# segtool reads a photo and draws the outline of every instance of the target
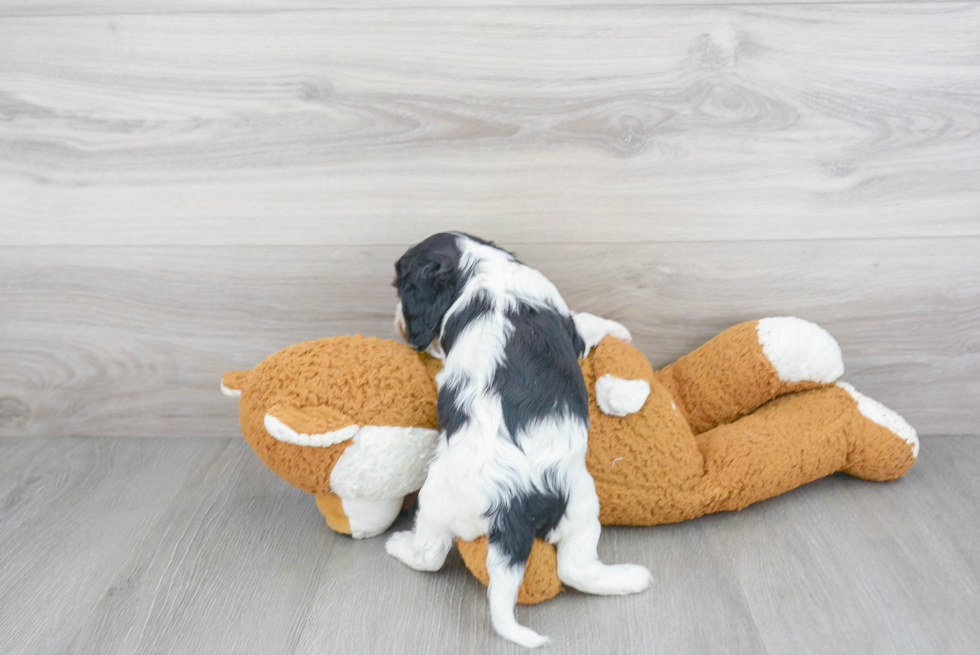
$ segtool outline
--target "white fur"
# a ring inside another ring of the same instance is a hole
[[[651,390],[648,381],[641,379],[632,380],[620,378],[607,373],[595,381],[596,400],[600,410],[609,415],[622,417],[640,410],[643,406]]]
[[[370,538],[384,532],[395,520],[403,507],[404,497],[376,499],[352,498],[340,498],[343,510],[348,519],[352,537],[356,539]]]
[[[585,353],[587,354],[607,335],[614,336],[627,343],[631,343],[632,339],[631,334],[627,328],[615,321],[599,317],[589,313],[582,312],[572,315],[576,330],[585,342]]]
[[[496,632],[504,638],[527,648],[536,648],[550,642],[549,638],[519,624],[514,615],[514,609],[520,586],[522,584],[526,565],[512,566],[498,549],[491,545],[488,549],[486,564],[490,580],[487,591],[487,595],[490,607],[492,624]]]
[[[491,386],[496,369],[504,362],[504,348],[514,327],[505,314],[520,303],[538,304],[570,317],[569,309],[553,284],[540,273],[515,261],[509,254],[460,236],[456,242],[462,252],[461,267],[472,275],[444,318],[442,327],[453,313],[467,306],[475,293],[483,290],[492,294],[496,310],[471,322],[458,335],[436,379],[440,389],[450,383],[459,390],[456,401],[469,417],[465,425],[452,436],[451,442],[441,435],[428,475],[419,493],[419,508],[414,530],[394,534],[386,544],[387,552],[409,566],[426,572],[441,568],[455,536],[470,540],[487,533],[489,508],[539,484],[545,469],[561,471],[568,496],[567,512],[547,538],[559,547],[559,577],[567,584],[591,593],[620,594],[640,591],[650,583],[650,572],[639,566],[612,567],[601,564],[595,551],[600,531],[598,496],[585,464],[588,426],[579,418],[557,413],[526,427],[522,433],[508,436],[500,398]],[[491,546],[487,562],[490,576],[488,595],[494,629],[503,637],[527,647],[537,647],[548,639],[516,623],[513,610],[525,567],[511,565]],[[629,338],[629,333],[619,324],[580,313],[574,321],[588,327],[587,344],[594,345],[611,331]]]
[[[267,413],[264,418],[264,425],[268,433],[275,439],[296,445],[324,447],[343,442],[353,437],[361,427],[353,423],[340,429],[324,433],[307,434],[298,432],[270,413]]]
[[[330,446],[353,438],[354,443],[346,448],[331,472],[330,481],[331,491],[340,497],[354,538],[372,537],[385,531],[396,519],[401,508],[404,496],[419,489],[422,485],[439,437],[438,431],[424,428],[364,425],[352,424],[338,430],[319,434],[299,433],[272,414],[265,414],[264,421],[266,429],[273,438],[293,444],[310,447]]]
[[[236,398],[240,398],[242,391],[239,389],[232,389],[225,386],[222,381],[221,388],[220,386],[222,394],[228,397]]]
[[[344,499],[353,498],[378,500],[402,497],[419,489],[424,482],[430,461],[434,455],[439,435],[437,430],[423,428],[365,425],[353,436],[354,443],[346,448],[331,472],[330,481],[331,491]]]
[[[837,382],[836,386],[844,389],[854,398],[858,405],[858,409],[865,417],[889,430],[912,446],[913,456],[917,458],[919,450],[919,440],[915,430],[902,416],[875,400],[859,392],[850,384],[843,382]]]
[[[763,353],[774,367],[780,379],[785,382],[813,381],[827,383],[833,382],[843,374],[844,368],[840,347],[836,341],[826,330],[811,322],[795,317],[772,317],[759,320],[756,328],[759,341],[763,348]]]

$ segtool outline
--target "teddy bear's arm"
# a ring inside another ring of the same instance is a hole
[[[638,412],[641,408],[650,394],[651,388],[649,382],[644,379],[625,379],[607,373],[596,380],[595,385],[595,396],[597,405],[603,413],[613,416],[623,417]]]
[[[726,330],[703,345],[655,374],[658,381],[668,389],[696,434],[738,418],[781,394],[824,386],[833,382],[844,372],[840,348],[831,335],[815,324],[798,318],[778,317],[743,323]]]

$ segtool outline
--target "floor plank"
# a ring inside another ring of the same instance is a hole
[[[226,446],[219,456],[202,463],[114,580],[110,592],[102,596],[82,630],[73,638],[70,653],[154,653],[162,643],[172,652],[291,653],[309,613],[319,613],[313,595],[318,583],[338,565],[332,554],[332,541],[310,496],[285,484],[265,468],[243,440],[216,440]],[[201,645],[202,635],[207,635],[207,649]]]
[[[145,536],[187,478],[196,461],[227,444],[214,440],[147,441],[136,444],[126,440],[96,439],[25,439],[44,445],[14,466],[0,472],[0,530],[4,545],[0,552],[0,653],[38,653],[61,652],[99,598],[107,592],[121,566]],[[1,440],[4,452],[11,440]]]
[[[10,245],[259,245],[404,243],[447,227],[502,234],[513,242],[625,242],[980,235],[976,209],[980,200],[980,56],[976,51],[980,3],[889,3],[885,4],[441,9],[4,18],[0,27],[0,242]]]
[[[231,13],[245,13],[322,10],[327,9],[398,9],[471,8],[476,4],[481,7],[515,7],[514,0],[480,0],[476,3],[459,0],[169,0],[165,3],[155,0],[5,0],[0,6],[0,16],[62,16],[120,14],[153,14],[157,15],[212,12]],[[659,0],[653,2],[646,0],[534,0],[529,6],[583,7],[673,5],[727,5],[760,4],[758,0]],[[770,0],[767,4],[794,4],[799,0]],[[891,2],[895,0],[860,0],[849,4]],[[810,0],[811,3],[839,3],[841,0]],[[931,2],[940,0],[897,0],[911,2]]]
[[[719,533],[734,564],[769,653],[829,652],[828,639],[848,644],[849,652],[904,653],[967,653],[975,646],[980,627],[975,619],[980,606],[978,569],[980,522],[974,510],[976,499],[964,493],[964,485],[976,486],[975,475],[967,472],[980,465],[980,443],[971,438],[927,439],[920,460],[906,477],[893,485],[869,483],[841,475],[822,480],[736,515],[725,517]],[[951,459],[962,464],[958,476],[950,470]]]
[[[392,317],[395,294],[390,284],[399,247],[221,248],[0,248],[0,294],[5,312],[0,331],[0,404],[0,435],[97,436],[238,436],[236,404],[217,393],[223,371],[252,367],[272,352],[305,339],[355,332],[393,338]],[[847,367],[845,380],[904,415],[923,434],[973,433],[980,422],[980,343],[976,327],[980,321],[980,238],[962,239],[772,242],[746,242],[734,251],[728,243],[613,245],[511,245],[522,259],[551,277],[572,307],[621,320],[632,330],[635,344],[658,366],[665,365],[736,322],[771,315],[797,315],[822,324],[841,342]]]
[[[406,568],[383,553],[384,538],[355,541],[328,531],[308,495],[291,488],[264,468],[242,440],[92,439],[0,439],[0,454],[43,443],[43,451],[0,473],[0,528],[6,539],[0,558],[0,645],[5,653],[72,652],[80,653],[241,652],[524,652],[492,635],[483,587],[468,574],[454,552],[441,572],[426,575]],[[641,562],[654,570],[655,586],[644,594],[622,598],[597,598],[569,591],[542,605],[518,609],[520,620],[553,638],[555,652],[734,653],[967,653],[980,637],[980,538],[980,519],[974,510],[979,494],[980,437],[925,437],[919,462],[900,482],[878,484],[836,475],[735,513],[714,515],[668,527],[604,529],[599,553],[609,562]],[[148,497],[135,487],[138,480],[158,492]],[[408,527],[412,518],[403,514],[396,527]]]

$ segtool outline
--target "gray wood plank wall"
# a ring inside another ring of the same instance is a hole
[[[62,1],[0,3],[0,435],[227,436],[237,433],[235,407],[215,391],[222,370],[252,366],[268,353],[302,339],[357,332],[391,337],[391,263],[406,246],[440,229],[463,229],[500,242],[552,277],[574,307],[625,321],[655,365],[665,364],[734,322],[766,315],[799,315],[825,325],[842,343],[850,382],[898,411],[925,434],[980,433],[980,158],[980,2],[696,5],[447,8],[450,3],[385,3],[385,8],[316,10],[307,1],[174,3]]]

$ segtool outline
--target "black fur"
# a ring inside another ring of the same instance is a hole
[[[487,536],[489,543],[498,547],[507,557],[511,566],[524,565],[529,557],[534,538],[539,537],[544,538],[560,521],[566,512],[568,497],[554,471],[547,471],[543,477],[542,487],[519,492],[507,500],[505,504],[491,508],[487,515],[490,523]]]
[[[514,328],[504,348],[503,361],[494,373],[490,389],[500,397],[505,424],[510,439],[516,444],[518,435],[532,422],[552,416],[575,416],[588,426],[588,394],[577,359],[584,354],[585,345],[570,316],[564,316],[554,308],[524,303],[505,315]],[[460,268],[461,253],[456,243],[459,233],[443,233],[432,236],[409,250],[396,264],[396,282],[410,343],[418,350],[425,349],[437,335],[447,356],[462,332],[468,325],[495,310],[495,299],[488,290],[479,290],[467,305],[449,316],[441,333],[442,318],[458,297],[470,274]],[[560,522],[566,510],[568,497],[556,471],[548,471],[534,488],[519,491],[488,511],[488,541],[503,552],[511,565],[523,564],[528,559],[535,536],[544,537]],[[448,382],[440,387],[437,408],[440,429],[450,438],[467,424],[469,416],[457,403],[460,387]],[[490,242],[471,237],[474,241],[493,246]]]
[[[493,301],[491,295],[485,291],[480,291],[475,294],[468,305],[450,315],[440,336],[441,346],[444,352],[448,354],[460,333],[468,324],[493,310]],[[450,383],[446,383],[439,391],[437,409],[438,418],[440,429],[444,431],[448,440],[470,420],[468,415],[458,404],[456,400],[458,395],[459,388]]]
[[[505,346],[503,364],[495,371],[492,387],[501,399],[504,419],[511,439],[515,441],[518,433],[530,423],[550,416],[569,415],[577,417],[589,426],[588,393],[578,361],[578,353],[584,350],[584,342],[576,331],[571,317],[565,317],[553,309],[523,305],[506,316],[515,327]]]
[[[457,310],[447,318],[446,324],[440,337],[441,345],[444,353],[448,354],[460,333],[472,322],[494,310],[494,303],[491,293],[486,290],[480,290],[474,293],[468,305]]]
[[[469,421],[469,416],[457,403],[459,388],[451,383],[446,383],[439,390],[437,404],[437,413],[440,430],[445,432],[447,441]]]
[[[465,281],[465,275],[460,269],[461,253],[456,243],[458,235],[451,233],[441,233],[432,236],[409,249],[395,264],[396,273],[395,286],[402,304],[402,311],[411,346],[419,350],[424,350],[438,334],[443,317],[457,297]]]

